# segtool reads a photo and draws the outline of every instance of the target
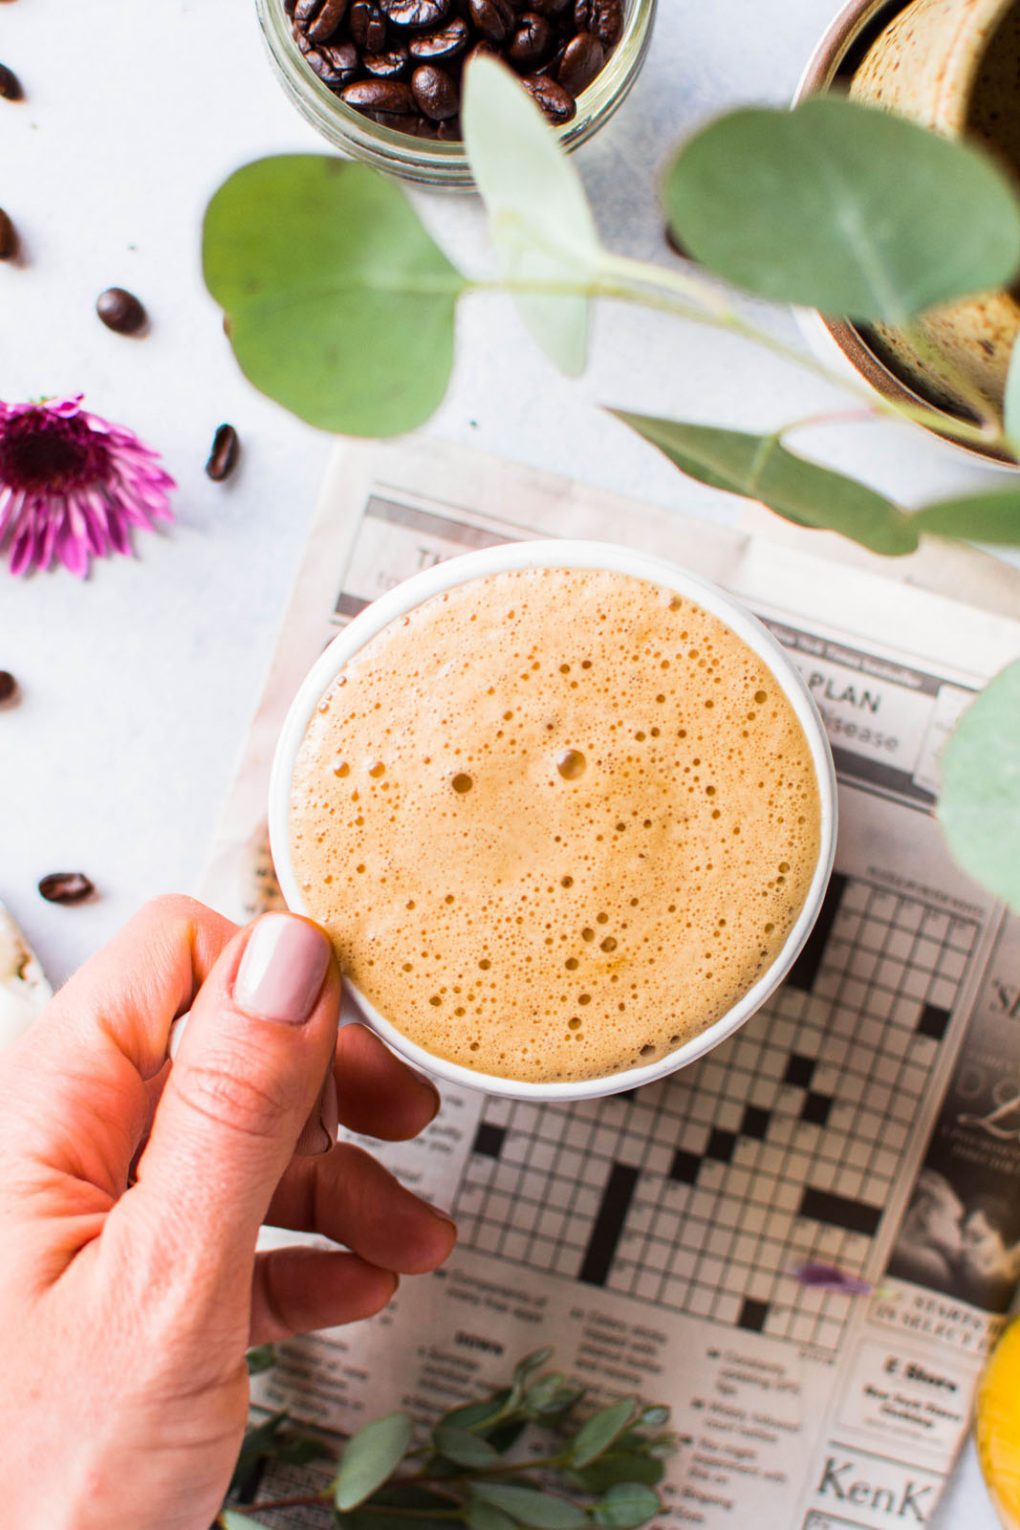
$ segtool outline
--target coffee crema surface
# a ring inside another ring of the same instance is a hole
[[[586,1080],[647,1063],[668,1053],[726,1013],[773,962],[803,906],[820,851],[820,802],[810,747],[792,707],[764,661],[716,617],[665,588],[609,570],[543,569],[498,572],[435,596],[381,631],[350,659],[314,713],[297,757],[289,809],[293,865],[308,913],[330,930],[343,971],[382,1015],[427,1052],[483,1073],[527,1081]]]

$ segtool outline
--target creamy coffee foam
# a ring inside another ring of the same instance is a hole
[[[428,1052],[483,1072],[531,1081],[586,1080],[656,1059],[721,1017],[771,964],[802,907],[819,853],[819,797],[809,747],[792,708],[764,662],[718,619],[671,592],[630,576],[601,571],[538,569],[499,573],[436,596],[380,632],[352,658],[318,707],[300,749],[293,778],[290,824],[294,866],[308,912],[331,931],[344,972],[382,1014]]]

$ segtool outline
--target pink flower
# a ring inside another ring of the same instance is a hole
[[[10,405],[0,402],[0,552],[8,551],[10,571],[17,575],[35,567],[48,568],[55,558],[77,576],[86,576],[92,555],[131,554],[130,527],[152,528],[154,519],[172,520],[167,494],[176,484],[158,464],[158,456],[132,433],[81,409],[82,395],[33,403]]]

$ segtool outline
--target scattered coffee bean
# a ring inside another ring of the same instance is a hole
[[[459,108],[459,94],[453,80],[443,69],[431,64],[417,66],[411,78],[411,88],[419,110],[427,117],[436,122],[449,119],[457,115]]]
[[[553,41],[553,33],[548,21],[538,13],[528,11],[521,16],[507,51],[508,58],[517,68],[531,72],[544,61],[551,49]]]
[[[5,670],[0,670],[0,706],[8,703],[16,696],[18,689],[18,684],[13,674]]]
[[[359,110],[377,111],[400,116],[412,114],[416,111],[416,103],[409,85],[401,81],[377,79],[356,81],[345,87],[340,97],[349,105]]]
[[[384,51],[386,39],[386,22],[378,6],[369,0],[356,0],[351,8],[349,28],[352,41],[361,48],[371,53]]]
[[[450,0],[379,0],[380,6],[386,18],[396,26],[412,28],[421,28],[442,24],[446,19],[450,10]]]
[[[546,76],[535,74],[522,77],[522,85],[527,89],[546,116],[555,125],[561,125],[571,120],[576,115],[576,103],[572,95],[558,82]]]
[[[143,329],[147,320],[146,311],[138,298],[123,288],[111,287],[101,293],[96,302],[96,311],[102,322],[112,331],[122,334],[136,334]]]
[[[561,63],[556,75],[557,80],[575,97],[588,87],[602,68],[605,60],[605,54],[602,44],[594,34],[580,31],[566,45]]]
[[[466,22],[458,17],[436,31],[412,37],[408,46],[411,59],[422,62],[438,62],[454,58],[464,49],[468,42],[469,34]]]
[[[0,64],[0,97],[12,101],[22,100],[23,93],[21,84],[17,76],[6,66]]]
[[[473,59],[484,55],[503,59],[518,71],[533,98],[554,124],[569,122],[576,114],[576,97],[592,84],[623,29],[624,0],[279,0],[292,20],[296,44],[319,79],[349,106],[383,125],[412,136],[454,141],[458,135],[463,73]]]
[[[406,72],[409,65],[409,51],[405,46],[401,45],[381,54],[363,54],[362,65],[365,71],[374,78],[397,78]]]
[[[515,19],[514,12],[508,0],[467,0],[469,16],[478,32],[489,41],[502,44],[513,32]]]
[[[623,26],[623,0],[575,0],[574,21],[578,30],[593,33],[605,48],[612,48],[618,42]]]
[[[95,891],[94,885],[88,877],[79,872],[56,872],[43,877],[38,884],[38,892],[48,901],[61,904],[72,904],[80,902],[87,898]]]
[[[17,253],[19,246],[19,238],[14,225],[8,214],[0,208],[0,260],[8,260],[13,258]]]
[[[214,481],[219,482],[224,480],[234,471],[239,457],[240,445],[236,430],[232,425],[225,423],[217,427],[205,469],[207,476]]]

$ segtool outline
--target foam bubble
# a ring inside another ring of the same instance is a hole
[[[400,619],[357,653],[314,714],[296,764],[292,797],[292,854],[309,911],[330,929],[344,970],[378,1008],[426,1049],[477,1070],[533,1080],[596,1077],[668,1052],[724,1014],[775,957],[802,905],[819,850],[818,793],[808,746],[795,716],[768,669],[728,628],[699,608],[640,580],[599,571],[531,570],[503,574],[457,587]]]

